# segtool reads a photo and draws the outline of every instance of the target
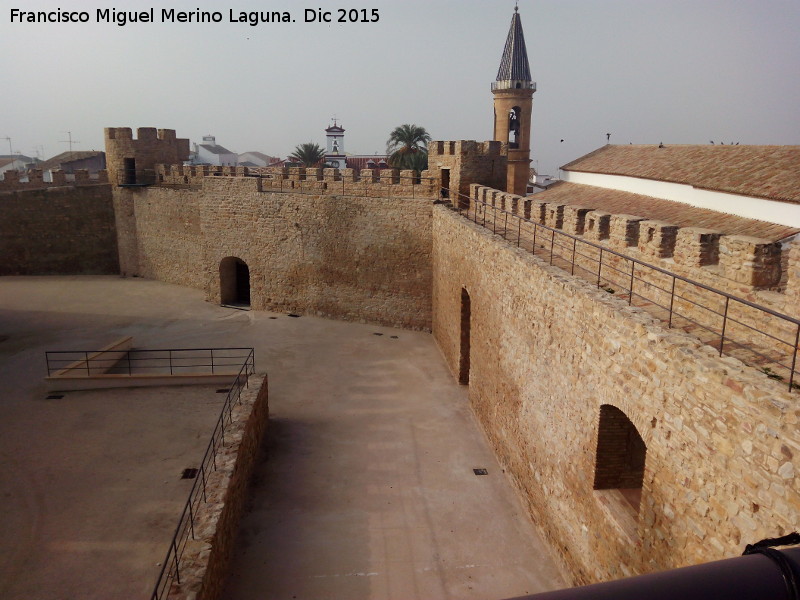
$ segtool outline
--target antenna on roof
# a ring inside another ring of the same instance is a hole
[[[11,138],[7,136],[5,137],[0,139],[4,139],[8,141],[9,145],[9,152],[13,159],[13,152],[11,142]]]
[[[73,143],[81,143],[78,141],[72,140],[71,131],[67,131],[68,136],[68,140],[63,140],[59,142],[62,143],[69,143],[70,160],[73,158],[72,153],[73,152],[72,147]]]

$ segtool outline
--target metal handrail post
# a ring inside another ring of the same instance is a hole
[[[533,237],[532,252],[535,256],[536,246],[536,238],[537,228],[538,224],[534,222]]]
[[[794,385],[794,377],[797,360],[798,350],[798,345],[800,345],[800,325],[799,325],[796,333],[793,353],[792,364],[789,380],[789,391],[791,391]]]
[[[128,373],[130,377],[132,374],[131,364],[130,355],[131,350],[127,350],[126,353],[127,362],[128,366]]]
[[[203,463],[201,462],[200,468],[202,485],[203,497],[204,502],[207,502],[206,488],[205,467]]]
[[[634,277],[635,261],[631,260],[631,272],[630,283],[629,292],[630,290],[629,297],[629,305],[631,305],[634,292],[633,291]]]
[[[214,363],[214,350],[213,347],[210,351],[211,359],[211,369],[213,375],[214,373],[215,366]]]
[[[573,247],[572,256],[571,271],[571,275],[574,275],[575,263],[576,250],[577,238],[573,238]]]
[[[90,369],[88,353],[88,351],[85,351],[84,353],[87,372],[87,376],[91,376]]]
[[[675,293],[676,282],[676,278],[673,276],[672,280],[672,284],[670,302],[669,317],[668,324],[668,328],[672,328],[673,307],[674,303]]]
[[[173,375],[172,353],[172,350],[169,350],[169,361],[170,371],[170,375]]]
[[[722,356],[723,351],[724,339],[727,321],[727,317],[730,298],[726,296],[725,308],[723,317],[723,321],[721,333],[720,346],[719,351],[719,355]]]
[[[506,238],[507,232],[508,216],[508,212],[504,210],[505,214],[505,218],[503,232],[503,236],[505,240]]]
[[[554,245],[555,230],[552,230],[551,234],[551,238],[550,259],[550,265],[554,264],[553,263]]]
[[[175,565],[175,569],[176,579],[180,585],[179,561],[177,547],[177,542],[176,537],[173,537],[173,553]]]
[[[518,232],[517,247],[520,247],[521,237],[521,228],[522,218],[518,216]]]
[[[188,501],[189,519],[190,527],[190,532],[193,540],[195,539],[193,518],[192,501],[191,494],[190,497]]]
[[[598,263],[597,283],[597,287],[599,288],[601,283],[602,260],[603,256],[603,248],[601,247],[600,249]]]

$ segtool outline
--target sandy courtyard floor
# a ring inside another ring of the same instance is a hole
[[[205,303],[201,292],[152,281],[111,277],[2,277],[0,283],[0,493],[5,505],[0,522],[1,539],[14,541],[0,555],[0,598],[146,598],[190,485],[179,473],[199,460],[223,397],[207,387],[71,392],[58,401],[44,399],[45,350],[96,348],[129,334],[138,348],[254,346],[257,372],[269,372],[271,418],[263,459],[257,468],[249,510],[242,523],[234,570],[224,598],[317,599],[506,598],[565,586],[555,566],[494,457],[468,406],[466,388],[454,383],[430,334],[259,311],[244,312]],[[482,467],[489,475],[474,475]]]

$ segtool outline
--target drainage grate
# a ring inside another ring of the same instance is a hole
[[[287,316],[295,318],[298,318],[302,315],[292,313],[288,313]]]
[[[181,479],[195,479],[199,470],[196,468],[187,468],[182,471]]]
[[[391,339],[398,339],[398,336],[397,335],[393,335],[389,337],[391,337]]]
[[[385,334],[378,332],[374,332],[373,335],[378,336],[382,336]]]
[[[488,470],[485,468],[474,468],[473,470],[474,474],[479,476],[482,475],[488,475]]]
[[[216,393],[220,394],[223,393],[228,393],[229,391],[229,389],[227,388],[221,388],[223,389],[218,389],[217,388]]]
[[[276,319],[279,317],[274,316],[270,316],[269,319]]]
[[[51,394],[46,397],[46,399],[50,400],[55,399],[60,399],[64,398],[64,395],[55,394]]]

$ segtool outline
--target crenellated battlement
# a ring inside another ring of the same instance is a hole
[[[67,186],[82,186],[104,184],[109,182],[107,171],[103,170],[93,175],[86,169],[76,169],[73,174],[58,170],[50,171],[51,181],[45,181],[44,172],[40,169],[33,169],[25,173],[21,173],[17,171],[6,171],[0,179],[0,192],[62,187]]]
[[[474,140],[462,140],[458,141],[431,141],[428,146],[429,157],[454,156],[467,156],[498,157],[507,155],[507,145],[497,141],[490,141],[478,142]]]
[[[335,195],[357,195],[371,197],[413,198],[436,198],[438,192],[435,180],[427,170],[418,175],[412,170],[382,169],[363,169],[359,172],[353,169],[287,167],[250,167],[169,165],[159,164],[155,166],[156,185],[203,185],[207,178],[227,177],[254,178],[258,180],[259,192],[292,192]]]
[[[169,129],[158,129],[151,127],[142,127],[137,129],[137,138],[133,137],[132,129],[128,127],[107,127],[105,131],[106,160],[110,181],[116,185],[134,185],[152,182],[152,171],[157,163],[180,163],[189,158],[189,139],[177,138],[175,130]]]
[[[669,223],[628,214],[612,214],[587,207],[540,201],[534,197],[522,197],[473,183],[470,190],[469,201],[486,204],[551,228],[604,245],[613,250],[630,255],[709,285],[723,286],[731,292],[746,294],[757,290],[772,289],[782,286],[788,297],[800,297],[800,241],[784,248],[779,242],[739,235],[727,235],[719,231],[693,227],[682,227]]]

